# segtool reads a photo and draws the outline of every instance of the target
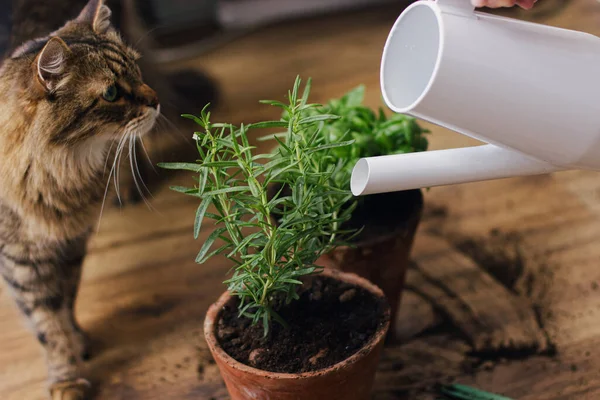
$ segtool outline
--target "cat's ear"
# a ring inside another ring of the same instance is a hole
[[[47,91],[53,91],[65,72],[67,59],[70,52],[68,45],[63,40],[58,37],[52,37],[40,52],[37,59],[37,70],[38,78]]]
[[[111,16],[111,11],[108,6],[105,5],[103,0],[89,0],[87,4],[76,19],[77,22],[91,25],[94,32],[98,34],[106,34],[111,28],[110,18]]]

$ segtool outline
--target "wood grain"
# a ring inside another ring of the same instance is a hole
[[[551,175],[435,188],[425,194],[427,206],[447,209],[444,225],[465,236],[483,237],[494,229],[519,233],[528,255],[544,261],[538,267],[551,269],[550,284],[544,295],[545,330],[559,351],[555,358],[537,356],[521,360],[501,361],[467,374],[462,367],[471,346],[445,333],[387,348],[373,395],[378,399],[426,398],[426,394],[408,395],[412,390],[452,376],[459,381],[524,400],[600,398],[600,351],[600,176],[590,172],[568,172]],[[209,230],[205,230],[199,240],[192,239],[192,224],[197,202],[162,187],[154,193],[153,212],[143,205],[107,210],[85,263],[84,280],[77,309],[82,324],[96,342],[96,354],[88,370],[98,390],[98,400],[227,399],[227,395],[202,338],[202,320],[207,307],[221,293],[229,264],[223,259],[214,259],[206,265],[195,265],[194,258]],[[306,20],[266,28],[194,60],[170,67],[204,67],[219,80],[223,93],[222,105],[215,111],[217,120],[253,122],[261,118],[277,117],[279,111],[256,103],[261,99],[282,99],[298,73],[314,80],[313,102],[322,102],[364,82],[367,87],[367,105],[382,106],[378,83],[378,70],[382,47],[388,32],[401,8],[397,6],[328,18]],[[37,400],[45,398],[45,366],[37,343],[27,330],[3,287],[0,302],[0,400]],[[600,3],[590,0],[570,0],[557,12],[530,14],[518,12],[520,18],[532,17],[551,25],[600,34]],[[431,149],[476,145],[476,141],[431,125]],[[172,174],[169,184],[190,183],[189,174]],[[414,258],[427,257],[429,247],[416,246]],[[560,0],[540,0],[540,6],[547,7]],[[189,109],[180,112],[199,112],[192,103]],[[416,241],[422,240],[426,225]]]

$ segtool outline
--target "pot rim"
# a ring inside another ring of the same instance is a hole
[[[229,291],[225,291],[216,302],[210,306],[206,315],[204,323],[204,333],[205,339],[211,352],[215,358],[219,358],[223,361],[230,367],[245,373],[260,376],[265,378],[283,380],[296,380],[306,378],[313,378],[330,374],[335,371],[348,368],[373,350],[380,341],[384,340],[390,325],[391,311],[388,303],[384,316],[385,322],[378,329],[368,342],[349,357],[329,367],[315,371],[299,373],[288,373],[272,372],[255,368],[237,361],[223,350],[216,337],[215,332],[215,324],[218,319],[221,308],[233,297]],[[383,299],[387,302],[385,295],[381,289],[369,281],[353,273],[343,272],[326,268],[319,274],[332,278],[357,285],[368,291],[374,295]]]

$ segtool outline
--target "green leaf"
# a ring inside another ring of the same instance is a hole
[[[248,182],[248,186],[253,196],[257,198],[260,198],[261,194],[261,189],[259,185],[252,179],[249,179]]]
[[[272,159],[278,156],[274,153],[270,153],[268,154],[259,154],[252,157],[252,161],[264,160],[268,159]]]
[[[256,139],[260,142],[268,141],[269,140],[273,140],[276,138],[281,138],[286,136],[287,134],[287,132],[278,132],[280,133],[271,134],[259,137]]]
[[[265,121],[263,122],[259,122],[248,125],[248,129],[253,128],[253,129],[260,128],[286,128],[287,126],[287,122],[285,121]]]
[[[305,86],[301,100],[301,105],[303,106],[307,105],[307,104],[309,97],[312,84],[312,78],[308,78],[307,82]]]
[[[293,163],[289,164],[282,168],[274,169],[273,170],[270,176],[272,181],[278,177],[278,176],[284,174],[285,172],[289,172],[295,168],[299,163],[299,161],[294,161]]]
[[[354,107],[359,106],[362,104],[364,97],[365,91],[365,87],[364,85],[360,85],[346,94],[344,97],[345,103],[346,101],[346,106],[350,107]]]
[[[297,180],[297,181],[295,186],[292,191],[292,199],[293,203],[297,206],[301,206],[304,194],[303,192],[304,180],[303,176]]]
[[[204,168],[200,173],[198,192],[201,196],[204,192],[208,179],[209,170],[208,168]]]
[[[324,114],[320,115],[316,115],[308,117],[306,117],[302,119],[297,122],[301,125],[304,125],[322,121],[329,121],[339,119],[340,117],[336,115],[330,114]]]
[[[378,121],[380,122],[384,122],[387,118],[385,113],[383,109],[384,108],[379,108],[379,116]]]
[[[182,114],[181,117],[192,120],[197,124],[202,126],[204,125],[202,120],[196,116],[189,114]]]
[[[214,196],[222,194],[227,194],[237,192],[243,192],[248,191],[251,189],[247,186],[232,186],[234,187],[230,187],[209,191],[204,193],[205,196]]]
[[[338,148],[348,146],[354,143],[356,141],[352,140],[349,140],[351,141],[347,141],[336,143],[331,143],[319,146],[312,149],[307,152],[310,154],[328,149]]]
[[[201,197],[198,192],[198,189],[179,186],[170,186],[170,190],[181,193],[198,197]]]
[[[288,164],[288,167],[292,167],[298,164],[299,163],[295,162],[291,164],[289,164],[290,162],[291,161],[286,158],[275,158],[275,159],[265,164],[264,163],[264,168],[266,171],[270,171],[274,169],[282,164]]]
[[[228,123],[216,123],[211,125],[212,128],[220,129],[229,130],[235,129],[235,125]]]
[[[237,166],[237,162],[233,161],[214,161],[210,162],[203,162],[200,168],[228,168],[235,167]],[[201,172],[201,169],[198,171],[197,172]]]
[[[275,310],[271,309],[269,309],[270,315],[281,325],[286,329],[288,328],[288,324],[286,322]]]
[[[202,201],[200,205],[197,210],[195,219],[194,228],[194,238],[197,239],[199,235],[203,219],[205,214],[213,199],[211,196],[206,196]]]
[[[231,247],[231,245],[230,244],[226,244],[210,252],[205,255],[203,260],[201,260],[200,264],[213,257],[222,253]],[[234,261],[235,263],[235,260],[231,260]]]
[[[282,278],[283,279],[279,279],[279,282],[287,283],[295,285],[301,285],[304,283],[298,280]]]
[[[157,165],[162,168],[166,169],[175,170],[186,170],[196,172],[200,172],[201,168],[202,170],[202,165],[197,164],[193,163],[158,163]]]
[[[284,109],[288,109],[288,106],[285,104],[281,102],[272,100],[260,100],[259,103],[263,104],[267,104],[273,106],[279,107]]]
[[[256,305],[254,304],[256,303],[249,303],[239,309],[238,315],[239,317],[246,316],[247,316],[247,310]]]
[[[274,138],[281,147],[282,148],[288,152],[286,153],[290,153],[292,152],[290,147],[285,144],[279,137],[275,136]]]
[[[230,257],[237,253],[243,248],[247,246],[254,240],[263,236],[265,234],[261,232],[256,232],[254,233],[249,235],[244,238],[236,247],[232,249],[228,257]]]
[[[200,264],[204,263],[208,259],[205,257],[213,244],[219,236],[228,229],[221,227],[217,228],[208,236],[196,258],[196,262]]]
[[[303,276],[312,274],[316,269],[316,267],[309,267],[307,268],[303,268],[292,271],[291,274],[293,276]]]
[[[264,338],[268,336],[270,326],[269,325],[269,316],[267,312],[264,312],[262,317],[263,321],[264,334]]]
[[[298,99],[298,95],[299,89],[301,82],[300,76],[297,76],[294,84],[293,87],[291,94],[289,96],[291,105],[292,103],[294,106]]]

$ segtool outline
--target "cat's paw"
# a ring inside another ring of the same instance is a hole
[[[79,379],[72,380],[54,383],[50,388],[50,396],[51,400],[88,400],[90,391],[91,385],[87,380],[79,378]]]

